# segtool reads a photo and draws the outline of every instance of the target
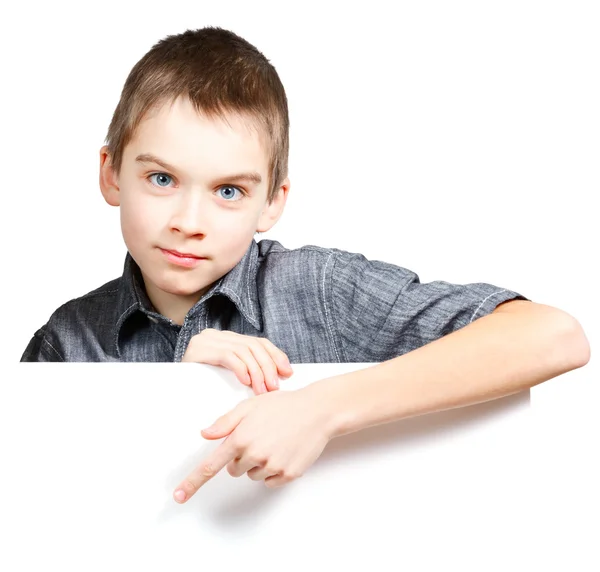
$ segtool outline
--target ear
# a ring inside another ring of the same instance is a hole
[[[256,232],[265,232],[272,228],[277,221],[281,216],[286,203],[288,194],[290,187],[290,181],[287,177],[281,184],[275,195],[271,204],[266,204],[258,222]]]
[[[105,144],[100,150],[100,168],[99,181],[102,194],[107,203],[112,206],[120,206],[120,191],[117,177],[112,166],[111,157],[108,152],[108,148]]]

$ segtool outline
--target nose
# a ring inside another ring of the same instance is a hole
[[[209,201],[207,201],[202,192],[198,190],[191,190],[189,189],[177,196],[173,209],[170,221],[170,229],[175,232],[179,232],[188,236],[205,235],[207,230],[206,225],[208,220],[207,211]]]

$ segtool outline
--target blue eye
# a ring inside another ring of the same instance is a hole
[[[246,193],[236,186],[230,185],[222,185],[218,190],[218,192],[224,191],[224,193],[220,196],[230,202],[236,202],[245,196]],[[169,188],[169,182],[173,182],[173,178],[169,175],[163,172],[159,172],[148,175],[147,179],[150,180],[151,184],[160,188]],[[238,198],[234,198],[236,194],[236,190],[240,195]]]
[[[237,187],[230,185],[224,185],[218,188],[219,192],[223,190],[227,190],[228,191],[227,196],[223,195],[221,195],[222,197],[227,199],[228,200],[232,197],[235,196],[235,191],[237,191],[243,196],[244,193]],[[228,201],[230,202],[236,202],[234,201]]]
[[[165,178],[173,180],[170,176],[165,173],[155,173],[147,177],[152,180],[152,177],[160,177],[159,181],[160,180],[164,181]],[[163,187],[164,187],[168,186],[168,182],[167,180],[167,185],[164,185],[160,183],[156,184],[156,186]]]

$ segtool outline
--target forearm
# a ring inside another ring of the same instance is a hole
[[[409,353],[366,369],[322,380],[306,388],[317,392],[317,398],[330,408],[331,433],[334,437],[372,426],[414,416],[473,404],[515,393],[584,365],[589,360],[589,347],[586,337],[577,321],[565,318],[566,313],[548,311],[549,306],[532,305],[525,311],[489,314],[461,329]]]

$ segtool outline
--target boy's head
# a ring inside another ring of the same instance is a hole
[[[183,303],[189,309],[213,283],[234,267],[246,251],[255,233],[268,231],[281,216],[289,188],[287,173],[289,126],[286,94],[275,69],[257,49],[231,32],[216,28],[205,28],[162,39],[134,66],[127,79],[108,131],[106,144],[100,151],[100,184],[104,197],[109,204],[121,207],[121,225],[126,246],[141,269],[150,299],[162,314]],[[176,251],[207,258],[189,264],[165,251]]]

